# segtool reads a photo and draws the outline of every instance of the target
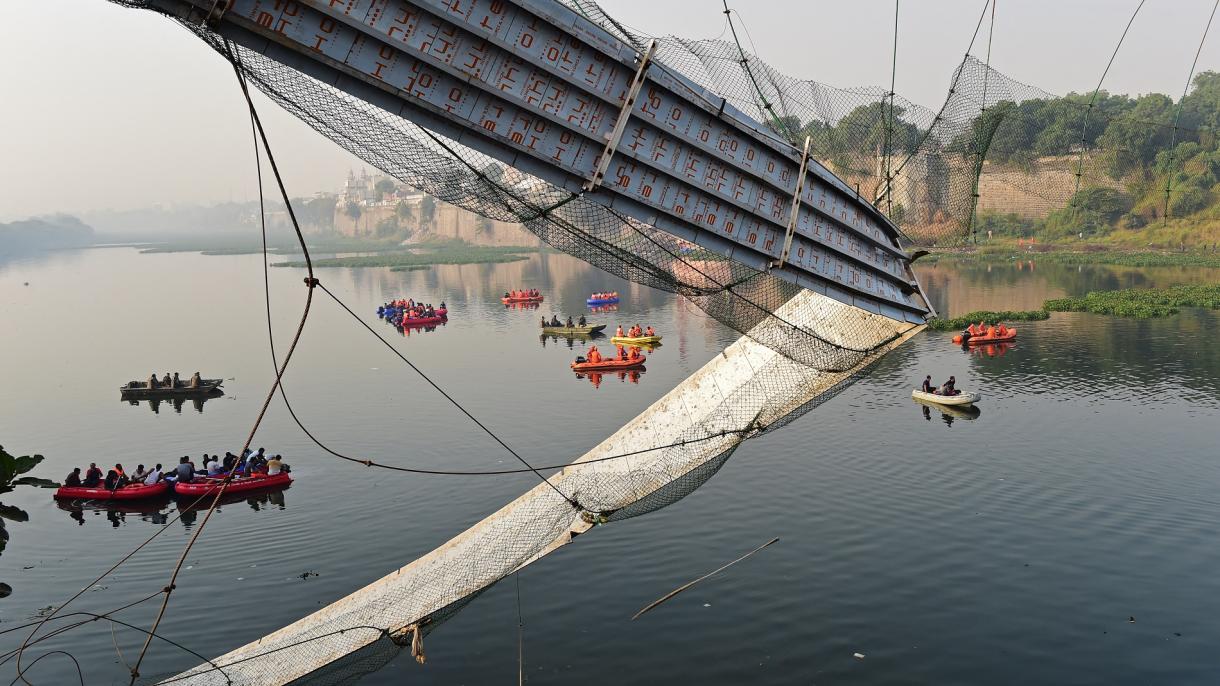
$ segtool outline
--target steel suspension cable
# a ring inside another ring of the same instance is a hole
[[[1164,209],[1162,217],[1162,225],[1168,220],[1171,187],[1173,176],[1174,148],[1176,141],[1179,120],[1187,94],[1194,76],[1198,60],[1214,19],[1217,9],[1220,5],[1220,0],[1216,0],[1210,14],[1191,66],[1182,95],[1177,104],[1173,121],[1171,136],[1167,150],[1169,154],[1169,171],[1166,181]]]
[[[1083,120],[1080,139],[1080,153],[1078,157],[1073,196],[1073,203],[1077,202],[1075,196],[1079,193],[1083,169],[1084,158],[1086,150],[1087,132],[1090,116],[1101,88],[1135,19],[1147,0],[1140,0],[1134,11],[1131,15],[1090,98]]]

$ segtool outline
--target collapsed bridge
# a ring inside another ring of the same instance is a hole
[[[283,629],[163,682],[193,684],[345,683],[389,660],[407,644],[418,653],[423,636],[487,587],[599,524],[643,514],[679,500],[710,478],[744,440],[791,422],[847,386],[868,366],[921,330],[932,310],[915,279],[897,227],[856,190],[791,143],[723,96],[667,65],[652,42],[631,41],[589,0],[111,0],[168,15],[226,57],[252,85],[337,144],[421,191],[496,220],[520,222],[549,244],[623,278],[682,295],[744,337],[590,452],[446,544],[372,584]]]

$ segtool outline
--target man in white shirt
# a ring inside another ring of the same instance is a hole
[[[216,455],[213,455],[210,459],[206,466],[208,476],[216,476],[222,472],[222,467]]]
[[[162,464],[156,464],[154,468],[150,470],[144,481],[145,485],[154,485],[159,482],[162,476]]]

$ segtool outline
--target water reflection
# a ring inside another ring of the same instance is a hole
[[[971,420],[977,419],[981,414],[981,409],[975,406],[962,407],[956,406],[946,406],[917,398],[913,398],[914,402],[920,405],[921,413],[925,420],[932,421],[932,410],[938,411],[946,426],[951,427],[956,419]]]
[[[539,339],[543,348],[547,347],[548,339],[552,345],[563,345],[570,349],[574,348],[575,342],[580,342],[582,347],[590,343],[595,339],[599,339],[605,337],[600,332],[595,334],[540,334]]]
[[[182,523],[188,530],[211,504],[212,497],[191,498],[175,495],[166,496],[137,501],[55,500],[57,508],[65,512],[80,527],[93,517],[103,517],[113,529],[125,524],[138,522],[159,525],[166,525],[175,513],[179,514]],[[217,506],[217,513],[221,512],[223,507],[244,503],[255,511],[271,508],[278,510],[286,509],[285,492],[290,484],[279,488],[249,493],[228,493],[222,496]]]
[[[124,398],[120,400],[133,406],[137,406],[143,403],[147,403],[151,411],[155,414],[159,414],[163,402],[169,404],[176,414],[181,414],[184,404],[189,400],[191,407],[198,413],[202,413],[204,404],[208,400],[223,396],[223,391],[203,396],[163,398]]]
[[[625,382],[629,381],[633,384],[638,384],[641,376],[647,370],[641,367],[637,369],[614,372],[575,372],[576,378],[581,379],[587,378],[595,389],[600,388],[604,376],[609,375],[615,377],[621,382]]]

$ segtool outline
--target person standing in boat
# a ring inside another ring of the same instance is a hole
[[[180,382],[178,373],[174,371],[172,382],[172,388],[177,388],[181,387],[181,382]]]
[[[544,328],[548,326],[545,316],[541,316],[543,317],[540,317],[540,326]]]

